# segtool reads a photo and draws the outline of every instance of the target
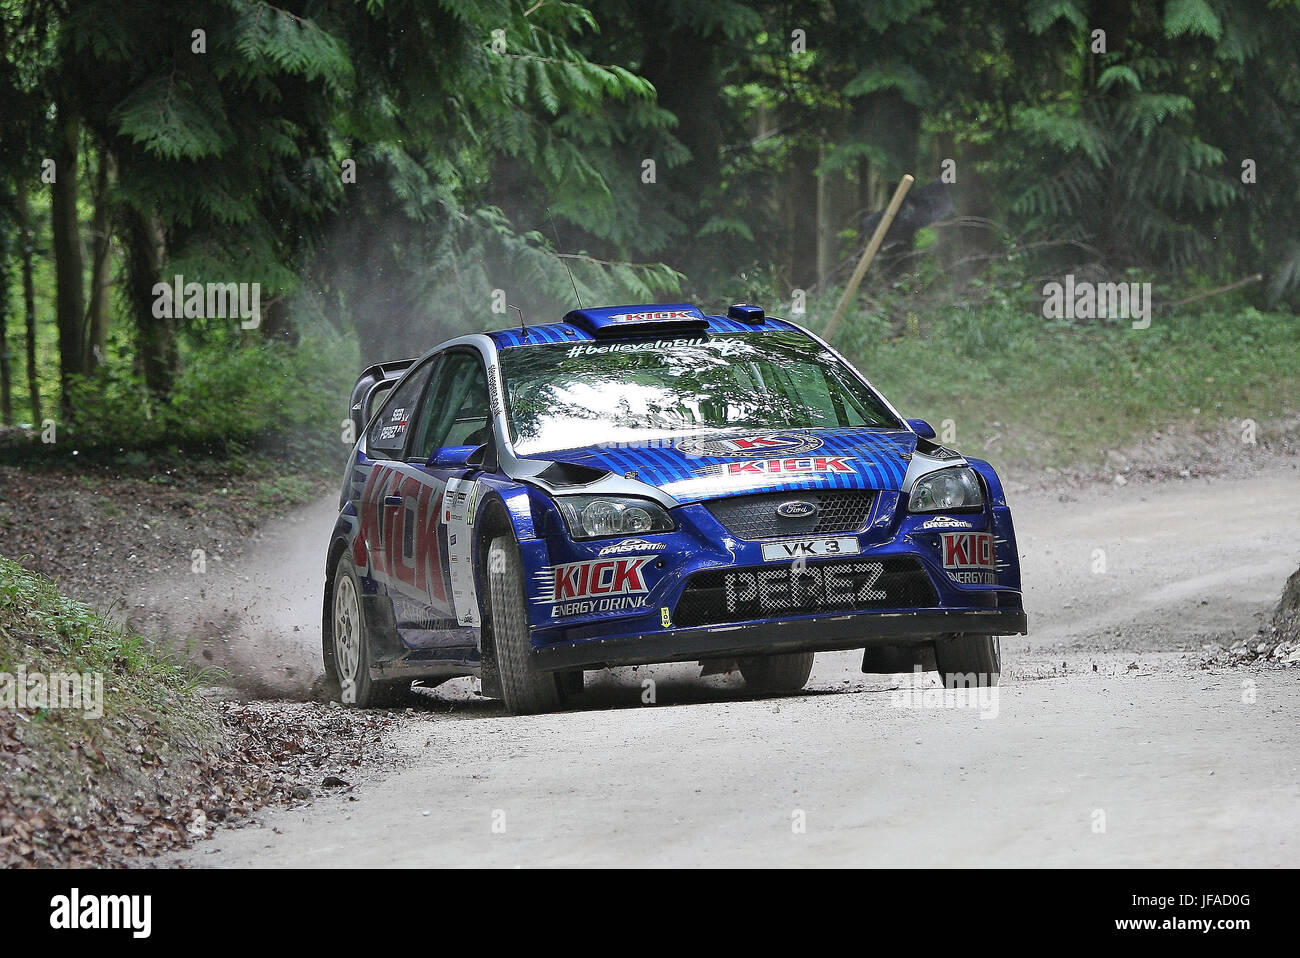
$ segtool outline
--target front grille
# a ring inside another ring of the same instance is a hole
[[[871,490],[814,490],[734,496],[705,503],[706,509],[735,537],[748,540],[776,537],[843,534],[857,532],[866,524],[875,495]],[[777,507],[789,502],[804,502],[812,504],[816,511],[803,518],[786,518],[777,513]]]
[[[674,625],[681,627],[701,626],[779,617],[890,608],[933,608],[938,600],[933,584],[915,557],[892,557],[880,559],[863,559],[753,567],[700,572],[690,578],[673,616]]]

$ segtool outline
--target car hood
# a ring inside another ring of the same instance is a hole
[[[545,453],[537,457],[566,465],[599,470],[656,487],[682,504],[720,497],[755,492],[832,489],[900,490],[919,437],[907,430],[847,429],[797,430],[768,433],[720,432],[693,436],[667,444],[630,447],[599,446]]]

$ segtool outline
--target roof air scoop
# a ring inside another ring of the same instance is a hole
[[[593,308],[572,310],[564,316],[564,322],[580,327],[595,337],[604,337],[656,333],[699,331],[707,328],[708,322],[703,313],[692,304],[652,304]]]

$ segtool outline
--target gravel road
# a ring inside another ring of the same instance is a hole
[[[1036,492],[1014,500],[1032,635],[1003,640],[1004,683],[995,700],[960,703],[914,686],[911,677],[862,675],[855,653],[819,655],[807,695],[748,699],[727,676],[699,679],[690,665],[621,669],[590,676],[579,710],[551,716],[506,717],[497,704],[475,698],[469,679],[443,685],[402,718],[397,734],[400,767],[204,841],[180,860],[192,866],[913,865],[1293,866],[1300,849],[1300,669],[1201,669],[1202,645],[1247,637],[1270,615],[1285,579],[1300,563],[1300,473],[1287,461],[1250,478],[1134,484],[1064,494]],[[170,606],[173,619],[230,623],[220,644],[245,674],[262,668],[266,686],[291,685],[309,671],[318,645],[319,558],[333,503],[321,503],[265,533],[248,562],[181,608],[154,588],[154,608]],[[641,702],[646,677],[656,682],[655,704]]]

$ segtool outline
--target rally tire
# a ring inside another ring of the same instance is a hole
[[[998,636],[949,634],[939,637],[934,644],[935,658],[940,679],[945,689],[994,687],[999,684],[1001,668],[1000,657],[1000,640]]]
[[[497,672],[506,709],[513,714],[529,714],[556,711],[564,706],[564,698],[557,675],[537,669],[533,660],[521,557],[514,537],[506,535],[491,540],[488,556],[488,588]]]
[[[740,660],[739,667],[747,689],[764,693],[797,692],[802,690],[808,681],[814,661],[814,652],[801,652],[748,657]]]
[[[410,681],[380,681],[370,678],[370,668],[373,663],[373,643],[365,617],[360,580],[350,559],[346,555],[341,557],[335,571],[331,603],[331,635],[325,655],[326,676],[336,679],[340,702],[347,707],[374,708],[397,705],[409,690]]]

